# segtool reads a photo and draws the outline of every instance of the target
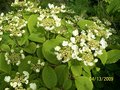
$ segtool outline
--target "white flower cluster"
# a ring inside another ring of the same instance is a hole
[[[4,13],[1,13],[0,16],[0,41],[2,41],[3,30],[3,26],[2,25]]]
[[[27,84],[25,85],[29,84],[29,79],[28,81],[29,77],[29,73],[27,71],[23,71],[23,75],[19,75],[21,74],[17,72],[15,78],[13,79],[12,80],[10,76],[5,76],[4,81],[10,84],[10,86],[14,88],[16,90],[27,90],[25,89],[24,89],[23,84]]]
[[[36,83],[29,83],[30,82],[29,79],[29,73],[27,71],[23,71],[23,74],[19,74],[21,73],[17,72],[15,78],[12,79],[10,76],[5,76],[4,81],[8,83],[9,83],[9,85],[13,88],[15,89],[13,90],[36,90],[37,88],[37,87]],[[25,84],[28,85],[29,84],[29,88],[25,88],[24,86]],[[10,90],[10,88],[5,88],[5,90]]]
[[[14,64],[18,66],[21,62],[21,60],[25,58],[25,56],[23,50],[17,51],[16,49],[16,51],[13,49],[12,48],[10,52],[6,52],[5,55],[5,59],[7,62],[7,64],[13,64],[14,66]]]
[[[112,33],[110,33],[110,31],[102,26],[96,25],[96,24],[95,22],[95,26],[90,26],[90,27],[86,25],[86,27],[89,29],[85,30],[82,30],[81,32],[78,30],[77,29],[72,32],[73,36],[69,38],[71,39],[67,41],[63,41],[62,44],[63,45],[57,46],[53,49],[55,49],[55,54],[58,60],[61,60],[63,62],[68,62],[70,60],[74,59],[79,61],[83,61],[83,63],[87,66],[93,66],[98,60],[97,56],[102,54],[102,51],[108,46],[106,40]]]
[[[29,63],[31,65],[31,69],[37,73],[39,73],[41,69],[45,64],[45,62],[43,62],[39,59],[37,63],[35,64],[30,61],[28,61],[28,65]]]
[[[39,5],[30,1],[22,1],[18,2],[15,2],[10,5],[14,7],[15,6],[19,6],[19,10],[22,11],[24,11],[32,13],[36,13],[40,12],[40,9],[41,7],[38,8],[37,6]]]
[[[6,31],[10,33],[9,37],[10,35],[12,37],[13,36],[22,37],[25,32],[25,28],[27,24],[27,21],[24,20],[21,13],[20,12],[16,13],[15,13],[12,11],[7,14],[6,15],[4,19],[4,23],[5,21],[6,23],[3,28],[4,28],[4,31]]]
[[[42,9],[41,8],[40,14],[38,18],[37,26],[39,27],[43,27],[46,29],[44,30],[50,31],[55,29],[56,28],[61,26],[61,18],[58,18],[60,17],[56,14],[67,11],[63,9],[65,9],[65,5],[61,5],[60,7],[56,6],[54,6],[54,5],[49,3],[48,6],[50,8]]]

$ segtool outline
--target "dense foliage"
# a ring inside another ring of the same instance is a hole
[[[0,90],[77,90],[113,90],[119,90],[120,66],[119,67],[120,61],[120,38],[119,33],[120,25],[120,0],[20,0],[10,1],[6,0],[4,1],[0,1],[0,12],[1,10],[0,17]]]

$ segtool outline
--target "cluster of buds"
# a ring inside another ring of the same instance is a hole
[[[21,13],[15,13],[11,11],[11,13],[10,11],[7,15],[6,13],[6,18],[5,16],[4,20],[6,23],[6,25],[4,25],[4,30],[10,33],[9,37],[10,35],[11,37],[14,36],[18,37],[22,37],[25,32],[25,28],[27,24],[27,20],[26,22],[22,17]]]
[[[38,18],[37,27],[43,27],[46,29],[44,30],[50,31],[54,30],[56,28],[61,26],[61,18],[59,18],[58,14],[62,12],[62,13],[65,12],[66,12],[65,7],[65,5],[63,5],[59,6],[61,7],[55,6],[52,4],[48,4],[48,7],[50,8],[42,9],[41,8],[40,14]]]
[[[23,50],[18,51],[20,50],[17,51],[16,49],[16,51],[13,49],[12,48],[10,52],[6,52],[5,55],[5,59],[7,62],[7,64],[11,64],[16,65],[18,66],[21,62],[21,60],[25,58],[25,56]]]
[[[29,84],[29,79],[28,81],[29,77],[29,73],[27,71],[23,71],[23,72],[22,76],[18,71],[16,74],[15,78],[12,79],[10,76],[5,76],[4,81],[10,84],[10,86],[16,90],[26,90],[24,87],[24,83],[25,85]]]
[[[103,50],[108,46],[106,40],[112,33],[111,34],[110,30],[105,28],[105,27],[97,25],[94,21],[94,24],[96,25],[92,26],[87,26],[86,24],[87,30],[82,30],[81,32],[78,30],[77,29],[72,32],[72,37],[70,37],[70,40],[64,41],[63,40],[62,45],[58,46],[55,47],[55,54],[58,60],[61,60],[63,62],[69,62],[67,61],[72,60],[74,59],[79,61],[83,61],[83,63],[87,66],[93,66],[98,60],[97,56],[102,54]]]
[[[33,63],[30,61],[28,61],[28,64],[30,64],[32,70],[36,72],[37,73],[39,73],[41,69],[41,67],[42,69],[45,64],[45,62],[43,62],[39,59],[37,63]]]

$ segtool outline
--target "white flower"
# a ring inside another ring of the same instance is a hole
[[[14,51],[14,49],[11,49],[11,53],[15,52]]]
[[[77,59],[77,54],[73,53],[72,52],[72,57],[73,59]]]
[[[89,66],[93,66],[95,64],[93,62],[89,62],[87,63]]]
[[[77,29],[72,32],[73,36],[77,36],[79,33]]]
[[[6,82],[10,82],[11,77],[9,76],[5,76],[4,81]]]
[[[41,71],[38,69],[36,69],[36,72],[39,73]]]
[[[43,62],[42,61],[41,66],[44,66],[45,64],[45,62]]]
[[[73,45],[71,48],[73,49],[71,50],[77,51],[78,50],[78,46],[77,45]]]
[[[3,32],[0,32],[0,35],[3,35]]]
[[[28,61],[28,64],[31,64],[31,61]]]
[[[77,58],[78,61],[82,61],[82,58],[78,57]]]
[[[24,59],[25,57],[25,55],[23,54],[21,54],[21,58]]]
[[[3,14],[2,12],[0,16],[3,17],[4,16],[4,12]]]
[[[0,38],[0,41],[2,41],[2,38]]]
[[[20,33],[18,33],[17,36],[20,37],[23,35]]]
[[[37,87],[36,83],[30,83],[30,87],[32,90],[36,90],[37,88]]]
[[[62,54],[57,54],[57,59],[60,60],[62,59]]]
[[[48,6],[50,9],[54,8],[54,4],[50,4],[49,2]]]
[[[62,48],[60,46],[56,46],[55,49],[55,51],[58,51]]]
[[[75,37],[71,37],[70,39],[72,43],[77,43],[75,41]]]
[[[95,63],[98,62],[98,59],[95,59],[94,61]]]
[[[107,43],[103,37],[100,41],[101,47],[102,48],[104,49],[108,46]]]
[[[68,41],[63,41],[62,46],[68,46]]]
[[[18,66],[21,62],[19,61],[15,64]]]
[[[5,90],[11,90],[9,88],[5,88]]]
[[[10,85],[14,88],[17,86],[17,82],[11,82]]]
[[[25,75],[27,80],[29,77],[29,73],[27,71],[23,71],[24,77]]]
[[[23,52],[23,50],[20,50],[21,55]]]

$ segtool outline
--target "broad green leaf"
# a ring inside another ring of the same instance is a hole
[[[30,44],[24,48],[23,49],[24,51],[31,54],[35,53],[36,49],[36,44],[34,42],[30,42],[32,43],[28,43]]]
[[[38,90],[49,90],[47,88],[41,87],[43,88],[39,88]]]
[[[69,78],[69,71],[67,66],[65,65],[60,65],[56,67],[55,70],[55,71],[57,75],[58,81],[58,85],[61,86],[62,86],[65,80]]]
[[[59,62],[57,59],[55,53],[54,55],[54,50],[55,46],[60,45],[58,44],[62,43],[63,40],[65,40],[61,37],[57,37],[56,39],[47,40],[43,45],[42,52],[47,61],[48,61],[53,64],[58,64]]]
[[[78,77],[75,78],[75,82],[77,89],[78,90],[93,90],[93,86],[92,82],[89,78],[82,76]]]
[[[89,26],[95,26],[94,22],[89,20],[81,20],[77,23],[81,29],[86,29],[86,25]]]
[[[79,77],[82,73],[82,67],[79,65],[73,65],[71,66],[71,70],[72,72],[74,77]]]
[[[11,69],[11,65],[8,65],[6,61],[5,62],[4,54],[0,53],[0,71],[2,71],[6,73],[10,73]]]
[[[20,64],[18,68],[18,70],[21,74],[23,71],[28,71],[30,74],[32,70],[31,69],[29,63],[28,65],[28,61],[36,60],[36,58],[34,58],[31,56],[26,56],[25,58]]]
[[[36,32],[36,28],[35,28],[37,23],[37,19],[38,15],[36,14],[34,14],[30,16],[28,20],[28,27],[30,34],[34,32]]]
[[[119,10],[120,10],[120,0],[111,0],[110,3],[107,8],[107,12],[109,13],[113,13]]]
[[[38,42],[43,43],[45,40],[45,36],[41,35],[41,33],[33,33],[29,36],[29,40],[36,42]]]
[[[55,72],[54,69],[48,66],[44,67],[42,74],[42,78],[44,83],[45,83],[46,87],[50,89],[56,86],[57,82],[57,77]]]
[[[64,90],[69,90],[71,88],[72,84],[72,80],[68,79],[64,81],[63,86]]]
[[[102,55],[99,55],[98,58],[100,58],[101,61],[104,66],[107,60],[107,52],[104,50]]]
[[[83,68],[83,70],[82,74],[87,77],[90,77],[91,75],[90,68],[89,67],[84,65],[82,68]]]
[[[42,51],[42,46],[41,46],[37,49],[36,53],[39,58],[44,58]]]
[[[26,42],[28,39],[28,32],[26,30],[25,34],[20,38],[17,38],[18,44],[21,46],[26,43]]]
[[[51,89],[53,90],[61,90],[59,88],[55,87],[53,88]]]
[[[120,50],[111,50],[107,52],[108,58],[107,62],[105,63],[108,64],[109,64],[117,62],[120,58]]]
[[[2,44],[0,48],[1,48],[2,51],[10,51],[10,47],[8,45],[4,44]]]

